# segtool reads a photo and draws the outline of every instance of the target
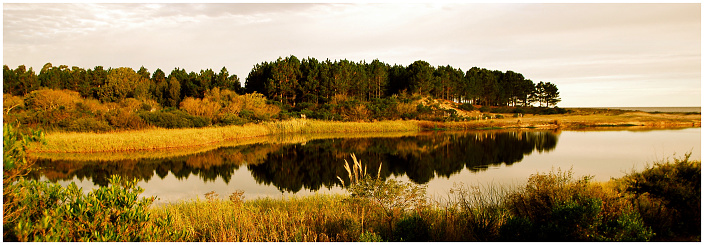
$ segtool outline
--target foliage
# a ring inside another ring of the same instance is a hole
[[[164,238],[175,234],[163,229],[169,222],[168,217],[164,219],[152,219],[147,209],[153,198],[146,199],[137,197],[143,190],[136,186],[136,181],[123,182],[115,175],[111,180],[111,186],[92,191],[86,195],[73,183],[67,187],[56,184],[24,179],[23,175],[31,168],[31,162],[28,162],[25,153],[28,144],[37,141],[41,142],[44,134],[39,131],[30,131],[28,135],[23,133],[10,124],[3,124],[4,167],[3,176],[3,241],[144,241],[153,240],[157,234]]]
[[[406,183],[392,179],[383,180],[379,178],[380,176],[381,166],[380,164],[376,179],[368,175],[365,167],[362,166],[361,161],[358,161],[355,155],[351,154],[353,161],[352,167],[345,159],[345,169],[347,172],[350,180],[348,190],[350,193],[351,202],[365,205],[369,205],[370,212],[381,212],[382,219],[388,224],[386,234],[388,238],[393,238],[397,236],[408,239],[425,239],[427,236],[418,237],[407,234],[410,225],[426,225],[416,219],[407,220],[400,223],[403,227],[399,234],[395,234],[395,229],[394,225],[401,217],[405,213],[412,210],[418,212],[427,205],[426,192],[426,187],[410,183]],[[427,230],[427,225],[418,228]],[[344,182],[338,175],[338,178],[344,186]]]
[[[424,97],[488,106],[528,106],[535,102],[550,106],[560,102],[555,84],[541,82],[538,90],[533,82],[512,71],[503,72],[474,67],[465,73],[448,65],[435,67],[420,59],[405,67],[400,65],[391,66],[378,60],[369,63],[344,60],[334,61],[319,61],[313,58],[299,60],[295,55],[255,65],[247,78],[245,88],[240,87],[239,79],[223,68],[217,73],[209,69],[193,73],[177,67],[168,74],[159,69],[152,73],[142,66],[137,72],[130,67],[84,69],[76,66],[45,64],[38,74],[22,65],[13,70],[4,65],[4,88],[9,96],[24,96],[19,98],[7,97],[4,108],[6,119],[49,130],[61,130],[83,132],[101,132],[118,129],[139,129],[149,125],[175,127],[198,127],[206,125],[241,125],[248,122],[305,117],[315,119],[349,121],[362,121],[412,119],[440,121],[458,121],[472,119],[459,117],[457,113],[425,103],[421,106],[417,101]],[[175,118],[171,115],[136,116],[141,111],[157,112],[170,107],[179,109],[199,118],[190,122]],[[128,111],[111,112],[114,108],[110,104],[130,104]],[[102,101],[107,108],[98,109],[90,101]],[[136,111],[131,105],[139,105]],[[163,120],[159,117],[170,117]]]
[[[675,158],[673,162],[657,162],[641,172],[633,172],[623,178],[623,191],[632,194],[634,203],[647,225],[653,228],[659,239],[678,237],[701,237],[701,162],[689,160],[691,153],[680,159]]]
[[[418,213],[414,213],[408,216],[404,216],[401,220],[399,220],[395,226],[394,235],[394,240],[402,242],[426,242],[430,241],[430,236],[429,231],[430,227],[426,220],[421,217]]]
[[[27,133],[21,132],[18,127],[12,125],[4,122],[3,127],[3,217],[4,231],[8,231],[11,224],[15,223],[19,216],[26,213],[31,206],[22,206],[18,200],[18,193],[21,189],[14,183],[20,180],[32,170],[32,162],[27,160],[26,153],[28,145],[33,142],[44,142],[44,136],[42,131],[37,131],[31,130]]]
[[[435,67],[419,59],[406,67],[399,65],[391,66],[375,60],[371,63],[342,60],[321,62],[314,58],[300,60],[292,55],[272,62],[264,62],[255,65],[248,75],[245,86],[247,92],[258,92],[285,105],[295,108],[298,103],[311,103],[317,106],[324,104],[339,104],[340,100],[358,100],[364,102],[391,97],[395,95],[414,94],[421,97],[430,96],[451,101],[458,101],[491,106],[527,106],[537,102],[554,105],[560,101],[557,87],[550,83],[540,83],[540,94],[536,89],[536,85],[530,80],[524,78],[522,74],[511,71],[504,72],[473,67],[465,73],[448,65]]]
[[[37,130],[31,130],[27,133],[21,132],[19,128],[8,123],[3,123],[3,168],[6,174],[10,170],[23,168],[29,164],[26,159],[26,151],[29,144],[33,142],[44,142],[44,135],[43,131]]]
[[[585,177],[579,180],[574,180],[571,171],[563,172],[559,170],[546,174],[535,174],[530,177],[526,186],[521,190],[508,196],[506,205],[509,209],[511,215],[500,230],[502,239],[514,241],[646,241],[650,239],[653,235],[649,228],[645,226],[635,210],[616,193],[606,191],[600,186],[589,184],[590,177]]]
[[[210,125],[211,123],[210,119],[204,117],[194,116],[180,110],[163,110],[165,111],[149,112],[139,112],[138,116],[147,123],[153,126],[165,128],[179,128],[202,127]]]
[[[63,90],[41,89],[43,90],[38,90],[31,93],[25,98],[25,104],[28,108],[46,110],[44,111],[61,109],[68,110],[72,110],[75,106],[76,102],[80,102],[81,98],[78,92],[67,90]]]
[[[9,228],[4,237],[6,240],[31,241],[153,241],[158,234],[161,238],[173,235],[177,235],[165,229],[170,223],[169,217],[161,219],[153,219],[148,211],[148,207],[154,198],[141,198],[137,197],[143,190],[135,185],[136,181],[123,181],[117,176],[113,176],[110,181],[110,186],[97,189],[84,195],[82,190],[73,183],[66,187],[46,182],[30,181],[20,181],[16,184],[19,188],[18,198],[21,206],[35,207],[21,215],[12,223],[6,224],[5,228]]]

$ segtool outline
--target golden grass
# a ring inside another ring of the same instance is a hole
[[[267,128],[262,125],[246,125],[244,126],[236,126],[180,129],[162,129],[158,128],[152,129],[106,133],[69,133],[63,132],[51,133],[46,135],[46,145],[42,145],[36,144],[30,147],[30,152],[109,152],[166,149],[171,148],[196,146],[210,144],[227,140],[241,138],[257,137],[269,134]]]
[[[341,195],[315,195],[307,197],[295,197],[288,199],[273,199],[269,198],[245,201],[235,195],[228,200],[214,198],[191,200],[156,207],[150,211],[157,217],[171,216],[173,220],[172,230],[185,231],[186,235],[182,241],[247,242],[262,242],[295,241],[309,242],[320,241],[353,241],[358,239],[360,231],[344,230],[349,227],[336,227],[340,221],[358,219],[353,206],[348,202],[344,202],[345,196]]]
[[[156,128],[141,130],[104,133],[77,133],[57,132],[46,134],[46,145],[33,144],[28,152],[92,153],[97,152],[127,152],[181,148],[189,148],[210,145],[237,139],[244,139],[275,135],[326,133],[353,133],[414,132],[437,129],[467,130],[472,129],[521,128],[562,129],[579,129],[608,126],[627,126],[631,128],[660,128],[701,127],[701,116],[680,114],[653,114],[637,112],[628,112],[617,114],[592,114],[576,113],[564,115],[537,115],[514,118],[509,115],[503,115],[506,118],[457,122],[438,122],[407,120],[368,122],[344,122],[298,119],[234,126],[178,129],[164,129]]]
[[[151,129],[105,133],[89,133],[55,132],[46,135],[46,145],[36,144],[30,146],[29,152],[50,153],[54,152],[73,153],[120,152],[126,152],[194,147],[208,145],[233,140],[275,135],[301,133],[320,133],[385,132],[412,132],[421,130],[413,121],[390,121],[373,123],[367,122],[335,122],[312,120],[293,119],[288,121],[270,122],[259,124],[249,124],[241,126],[210,127],[204,128],[170,129],[155,128]]]

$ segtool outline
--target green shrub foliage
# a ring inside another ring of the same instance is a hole
[[[3,124],[3,134],[4,152],[3,191],[3,241],[153,241],[157,239],[177,238],[178,234],[167,229],[171,221],[170,217],[152,218],[147,209],[154,199],[138,197],[144,191],[136,185],[137,181],[123,181],[119,176],[111,176],[109,187],[102,187],[86,194],[73,183],[66,187],[46,182],[24,179],[24,175],[31,169],[32,162],[27,160],[25,152],[27,145],[32,142],[43,142],[43,133],[39,131],[22,132],[10,124]]]
[[[650,239],[653,235],[649,228],[645,226],[635,209],[616,194],[605,191],[601,186],[590,184],[588,176],[578,180],[573,179],[571,172],[558,171],[546,174],[537,174],[530,177],[527,185],[521,190],[508,196],[506,205],[511,215],[500,230],[502,239],[511,241],[646,241]]]
[[[641,172],[632,173],[625,177],[626,186],[625,191],[634,195],[634,203],[639,210],[646,223],[653,228],[660,239],[676,237],[701,237],[701,162],[688,160],[691,154],[687,154],[683,159],[674,159],[674,162],[659,162]]]
[[[73,183],[66,187],[57,184],[35,181],[18,181],[20,206],[31,207],[11,224],[4,224],[10,230],[4,235],[5,240],[25,241],[151,241],[168,233],[165,229],[170,220],[153,220],[147,210],[154,198],[139,198],[139,194],[143,191],[140,187],[136,186],[136,181],[122,181],[120,177],[114,175],[110,181],[110,186],[97,189],[86,194]]]

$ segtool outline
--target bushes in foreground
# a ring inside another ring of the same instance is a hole
[[[690,154],[686,154],[683,159],[674,158],[674,163],[668,162],[658,162],[641,172],[633,172],[621,179],[621,188],[631,195],[630,197],[639,213],[641,214],[646,225],[652,228],[657,235],[657,240],[699,240],[701,235],[701,162],[689,160]]]
[[[123,181],[117,176],[112,177],[110,186],[97,189],[86,194],[73,183],[67,187],[51,183],[24,179],[23,176],[27,174],[33,165],[25,158],[25,151],[28,143],[42,140],[43,134],[38,132],[23,133],[11,124],[4,124],[3,135],[4,150],[3,195],[3,241],[152,241],[177,238],[178,234],[164,228],[171,222],[169,217],[153,217],[148,209],[154,198],[139,198],[142,189],[136,185],[136,181]]]

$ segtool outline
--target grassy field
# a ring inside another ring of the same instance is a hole
[[[235,126],[179,129],[165,129],[157,128],[141,130],[104,133],[79,133],[53,132],[46,135],[46,145],[34,144],[29,147],[29,152],[40,153],[81,153],[104,152],[128,152],[150,150],[158,150],[205,146],[236,139],[244,139],[275,135],[305,133],[353,133],[376,132],[416,132],[426,130],[471,130],[513,128],[527,128],[573,130],[579,130],[609,127],[656,128],[701,127],[701,116],[697,114],[677,114],[630,112],[608,112],[583,110],[563,115],[526,115],[518,118],[508,114],[482,120],[451,122],[405,120],[370,122],[344,122],[296,119]]]

